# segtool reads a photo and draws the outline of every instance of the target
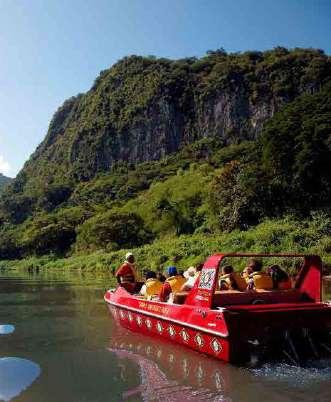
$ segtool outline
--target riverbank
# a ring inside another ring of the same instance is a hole
[[[204,261],[206,257],[216,252],[245,252],[268,253],[293,252],[311,254],[317,254],[321,256],[325,265],[327,274],[331,265],[331,240],[328,229],[322,222],[317,223],[304,221],[300,222],[287,218],[280,220],[268,220],[255,227],[245,231],[236,231],[214,235],[210,234],[197,234],[163,238],[152,243],[131,250],[135,255],[140,272],[144,269],[163,270],[168,264],[176,264],[179,269],[185,269],[191,265]],[[22,260],[6,261],[0,261],[0,270],[12,269],[28,271],[51,270],[75,270],[92,273],[112,273],[120,265],[127,250],[123,249],[107,253],[102,249],[90,254],[74,254],[65,258],[60,258],[54,255],[38,257],[30,257]],[[293,262],[287,268],[293,268]]]

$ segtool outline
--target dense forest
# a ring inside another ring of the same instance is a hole
[[[173,61],[151,57],[129,56],[100,74],[90,91],[67,100],[54,115],[45,138],[14,181],[4,191],[0,199],[0,255],[2,259],[16,259],[37,256],[55,260],[60,257],[78,258],[82,255],[93,255],[93,266],[97,267],[106,256],[107,264],[118,260],[121,249],[136,248],[142,260],[149,258],[158,267],[176,257],[186,263],[200,259],[221,245],[229,250],[282,251],[312,251],[327,255],[331,250],[331,224],[330,211],[331,189],[331,59],[320,50],[275,48],[269,51],[228,54],[222,49],[207,52],[207,56]]]

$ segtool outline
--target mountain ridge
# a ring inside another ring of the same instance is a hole
[[[178,151],[183,145],[207,136],[219,138],[225,145],[245,140],[256,139],[266,121],[284,105],[303,93],[317,92],[331,74],[331,59],[318,50],[276,48],[271,51],[227,55],[223,50],[211,52],[201,59],[191,58],[176,61],[136,56],[127,57],[101,73],[90,90],[66,101],[54,115],[45,138],[22,170],[24,186],[29,181],[28,187],[40,186],[40,182],[56,182],[58,176],[67,176],[69,181],[76,182],[93,178],[99,172],[108,172],[117,161],[137,163],[159,159],[170,153]]]
[[[318,50],[276,48],[271,51],[227,55],[222,49],[208,53],[204,58],[174,61],[133,56],[124,59],[99,75],[90,91],[67,100],[53,116],[46,137],[18,175],[0,197],[0,253],[3,258],[15,258],[52,253],[62,255],[135,247],[173,237],[195,235],[200,236],[217,234],[248,230],[266,220],[290,216],[295,220],[307,219],[311,228],[320,224],[321,241],[319,249],[327,253],[331,246],[325,236],[329,231],[329,211],[331,195],[331,179],[329,165],[331,150],[331,59]],[[309,249],[310,238],[287,238],[298,249]],[[254,105],[256,114],[247,114],[247,105]]]

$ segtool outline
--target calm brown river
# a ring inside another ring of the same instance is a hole
[[[43,402],[150,401],[191,401],[262,402],[308,401],[331,402],[331,359],[312,363],[307,367],[298,367],[283,363],[265,364],[258,368],[235,367],[172,344],[131,333],[118,327],[109,315],[103,299],[106,280],[101,278],[99,282],[88,278],[66,277],[59,275],[38,275],[24,276],[2,273],[0,280],[0,401]]]

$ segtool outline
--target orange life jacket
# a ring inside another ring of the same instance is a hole
[[[173,276],[166,279],[166,283],[167,281],[169,283],[173,293],[179,292],[181,289],[181,288],[186,281],[186,279],[181,276],[177,275],[178,276]]]
[[[225,282],[229,290],[234,290],[245,291],[247,287],[247,285],[246,280],[237,273],[235,271],[231,273],[220,276],[220,280]]]
[[[266,290],[273,289],[273,282],[271,276],[270,277],[267,273],[261,272],[253,272],[250,276],[251,279],[253,279],[255,289],[264,289]]]
[[[136,281],[136,277],[135,268],[134,264],[132,264],[126,261],[126,262],[123,263],[117,271],[115,275],[115,276],[120,278],[120,282],[123,283],[132,283]]]
[[[154,278],[150,278],[145,281],[146,290],[146,295],[147,297],[157,295],[161,291],[162,285],[162,284],[158,279]]]

